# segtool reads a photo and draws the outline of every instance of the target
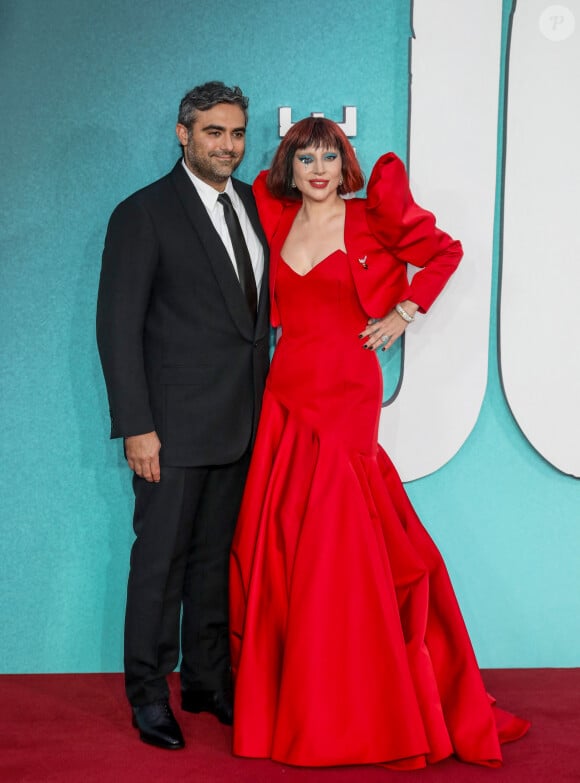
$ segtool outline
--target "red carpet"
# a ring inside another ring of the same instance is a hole
[[[480,783],[580,783],[580,669],[484,670],[485,684],[502,706],[532,720],[532,729],[523,740],[504,746],[504,767],[495,770],[464,765],[452,759],[419,772],[398,772],[375,768],[359,767],[324,769],[298,769],[270,762],[235,759],[230,752],[231,731],[211,716],[182,713],[178,706],[178,678],[172,677],[173,703],[188,744],[183,751],[162,751],[142,744],[130,723],[130,713],[124,698],[122,679],[120,674],[66,675],[0,675],[0,782],[116,783],[188,781],[192,783],[283,783],[387,783],[410,780],[420,783]]]

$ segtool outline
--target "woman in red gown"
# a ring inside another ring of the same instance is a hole
[[[411,506],[395,468],[377,440],[383,377],[374,351],[390,347],[412,320],[417,309],[426,312],[460,261],[462,246],[436,227],[433,215],[414,204],[402,162],[393,154],[383,155],[374,168],[365,199],[343,199],[340,195],[361,189],[363,178],[350,143],[336,124],[322,118],[305,118],[290,129],[276,153],[270,172],[262,172],[253,187],[271,250],[272,325],[282,328],[270,370],[252,463],[232,549],[230,578],[232,667],[235,681],[233,753],[307,766],[382,764],[411,770],[454,754],[465,761],[493,766],[501,764],[500,743],[524,735],[529,723],[496,709],[485,690],[472,648],[442,557]],[[423,267],[408,284],[406,262]]]

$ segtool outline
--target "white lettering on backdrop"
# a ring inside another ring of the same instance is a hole
[[[497,149],[497,132],[501,31],[501,2],[467,3],[462,0],[415,0],[413,6],[412,79],[409,162],[411,185],[417,202],[437,214],[439,226],[461,240],[466,254],[458,270],[427,316],[420,317],[407,330],[402,384],[394,402],[382,409],[379,437],[406,482],[435,472],[454,456],[469,435],[478,417],[486,387],[487,373]]]
[[[580,104],[578,94],[580,79],[580,41],[576,23],[580,18],[580,0],[556,6],[537,0],[518,1],[514,15],[509,58],[509,77],[507,107],[503,247],[501,282],[500,335],[501,376],[508,404],[525,437],[544,458],[563,472],[580,478],[580,311],[577,303],[580,290],[580,149]]]

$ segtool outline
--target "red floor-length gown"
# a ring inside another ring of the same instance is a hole
[[[231,619],[232,665],[235,681],[234,754],[270,758],[289,764],[311,766],[377,764],[414,768],[454,755],[466,761],[495,766],[501,762],[500,742],[518,738],[527,730],[527,722],[491,707],[442,557],[415,513],[394,467],[377,440],[383,380],[375,353],[364,350],[358,337],[368,319],[354,283],[350,243],[357,242],[356,207],[348,200],[345,233],[347,253],[337,249],[305,275],[296,274],[283,260],[279,253],[297,208],[296,204],[273,219],[262,177],[256,188],[258,203],[271,240],[273,285],[276,315],[283,328],[269,374],[255,449],[231,556]],[[382,178],[382,187],[391,189],[390,173]],[[371,177],[369,200],[378,186]]]

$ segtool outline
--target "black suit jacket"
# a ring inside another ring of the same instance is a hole
[[[268,344],[268,292],[267,263],[261,290],[255,327],[230,258],[180,160],[169,174],[129,197],[116,207],[109,222],[103,256],[97,311],[97,339],[109,398],[112,438],[157,431],[161,441],[161,464],[180,466],[217,465],[234,461],[242,455],[254,435],[269,361]],[[267,262],[267,248],[250,187],[236,179],[232,182],[263,245]]]

